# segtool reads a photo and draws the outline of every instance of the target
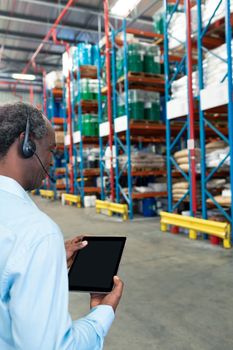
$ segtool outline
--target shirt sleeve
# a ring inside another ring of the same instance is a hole
[[[61,236],[54,234],[50,234],[38,244],[32,247],[26,256],[24,253],[20,260],[15,262],[8,273],[9,278],[8,281],[10,293],[9,298],[9,310],[12,323],[12,335],[16,349],[29,350],[100,350],[103,346],[104,339],[114,319],[114,313],[112,307],[108,306],[99,306],[95,308],[85,317],[73,322],[68,312],[68,282],[64,243]]]

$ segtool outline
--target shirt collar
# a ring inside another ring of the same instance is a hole
[[[6,176],[0,175],[0,190],[2,190],[6,192],[8,192],[21,198],[28,201],[33,202],[27,193],[23,188],[17,181],[12,178]]]

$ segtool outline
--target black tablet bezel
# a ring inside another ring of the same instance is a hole
[[[126,240],[126,237],[116,236],[110,236],[112,237],[106,236],[85,236],[87,237],[83,237],[83,242],[84,240],[91,241],[121,241],[122,243],[121,250],[117,259],[114,274],[115,275],[117,274],[122,255],[124,248]],[[69,291],[75,291],[97,293],[108,293],[112,291],[113,285],[113,280],[109,289],[92,286],[89,286],[81,287],[77,285],[70,285],[70,280],[69,283]],[[75,266],[78,259],[79,254],[79,250],[69,271],[68,276],[68,278],[70,274]]]

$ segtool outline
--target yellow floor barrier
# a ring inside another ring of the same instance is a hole
[[[45,198],[53,200],[55,199],[55,196],[54,191],[50,190],[44,190],[42,189],[39,191],[42,198]]]
[[[81,208],[81,198],[80,196],[66,193],[63,193],[61,197],[62,204],[64,205],[69,204],[67,205],[71,205],[75,204],[78,208]]]
[[[112,213],[122,214],[123,216],[123,220],[127,220],[128,218],[128,205],[126,204],[122,204],[110,202],[100,200],[96,200],[96,211],[97,213],[101,213],[101,210],[107,210],[109,216],[111,216],[114,214]]]
[[[231,228],[229,223],[223,222],[219,222],[186,216],[164,212],[160,213],[161,218],[160,222],[161,226],[161,231],[167,231],[167,225],[172,225],[184,228],[189,230],[189,238],[194,240],[197,239],[197,233],[200,232],[210,235],[215,236],[223,240],[223,244],[224,248],[231,248]]]

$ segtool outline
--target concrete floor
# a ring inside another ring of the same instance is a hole
[[[123,222],[119,219],[109,218],[102,215],[97,215],[93,209],[78,209],[71,207],[64,207],[58,202],[52,203],[37,197],[33,197],[38,206],[58,223],[63,231],[66,238],[85,233],[96,235],[127,235],[127,242],[119,274],[125,283],[124,294],[116,315],[116,319],[105,341],[105,350],[229,350],[233,350],[233,251],[213,246],[207,243],[198,241],[193,242],[180,235],[164,234],[160,232],[158,219],[136,219],[132,222]],[[70,293],[70,311],[74,319],[79,318],[88,312],[89,296],[83,293]]]

